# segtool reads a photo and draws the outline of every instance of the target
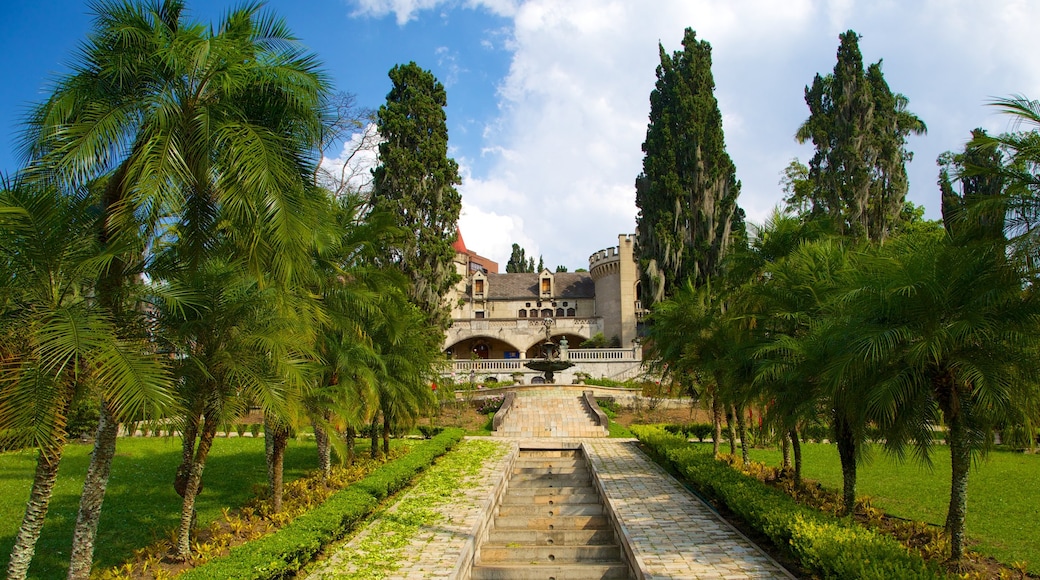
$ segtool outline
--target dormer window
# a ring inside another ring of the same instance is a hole
[[[472,297],[475,299],[483,299],[486,297],[487,289],[487,282],[486,275],[482,272],[478,272],[473,275],[472,284]]]
[[[540,275],[539,282],[539,298],[551,298],[555,295],[554,288],[554,278],[551,272],[547,270],[543,270]]]

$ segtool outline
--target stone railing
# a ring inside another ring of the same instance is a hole
[[[476,359],[474,360],[458,360],[452,361],[452,369],[457,373],[467,373],[471,371],[494,371],[498,372],[507,371],[522,371],[526,370],[522,363],[526,361],[519,359]]]
[[[637,361],[641,360],[641,350],[638,347],[634,348],[613,348],[591,349],[569,349],[569,359],[574,362],[591,361]]]

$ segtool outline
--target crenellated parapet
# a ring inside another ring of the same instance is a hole
[[[620,273],[620,267],[621,253],[619,247],[615,246],[607,249],[603,249],[591,255],[589,259],[589,272],[595,282],[607,276]]]

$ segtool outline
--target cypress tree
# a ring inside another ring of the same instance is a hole
[[[449,312],[443,298],[459,279],[453,264],[454,253],[453,246],[462,199],[455,186],[461,183],[456,162],[447,156],[448,138],[445,113],[446,93],[442,84],[428,71],[412,63],[395,66],[389,73],[393,87],[377,114],[377,128],[383,140],[379,147],[379,164],[374,172],[373,209],[394,216],[401,229],[400,234],[392,238],[384,253],[389,262],[401,270],[411,282],[411,297],[427,314],[435,324],[446,326],[449,320]]]
[[[725,150],[721,115],[714,94],[710,44],[696,39],[695,32],[687,27],[682,44],[683,49],[670,55],[659,44],[660,62],[656,72],[656,85],[650,96],[650,119],[642,149],[645,153],[642,173],[636,178],[637,230],[638,235],[637,252],[643,277],[645,305],[662,299],[688,279],[700,286],[717,274],[730,240],[735,217],[742,213],[736,202],[740,188],[734,165]]]
[[[913,157],[905,148],[908,134],[923,134],[926,130],[924,123],[907,110],[908,98],[891,91],[883,76],[880,60],[865,70],[856,32],[849,30],[840,35],[837,62],[832,73],[826,76],[816,75],[811,86],[805,88],[805,99],[811,114],[798,130],[795,138],[802,143],[812,141],[816,151],[809,165],[809,180],[811,184],[811,216],[828,218],[837,233],[883,241],[899,222],[908,186],[905,163]]]

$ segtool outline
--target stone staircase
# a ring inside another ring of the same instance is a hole
[[[471,578],[475,580],[539,579],[543,580],[632,578],[629,568],[622,560],[622,551],[601,498],[592,484],[587,461],[581,449],[549,450],[521,450],[517,458],[492,528],[486,541],[480,548]]]
[[[594,413],[584,405],[581,394],[572,389],[548,388],[544,390],[519,391],[503,423],[495,433],[496,436],[529,438],[536,437],[581,438],[608,436],[608,429],[598,424]]]

